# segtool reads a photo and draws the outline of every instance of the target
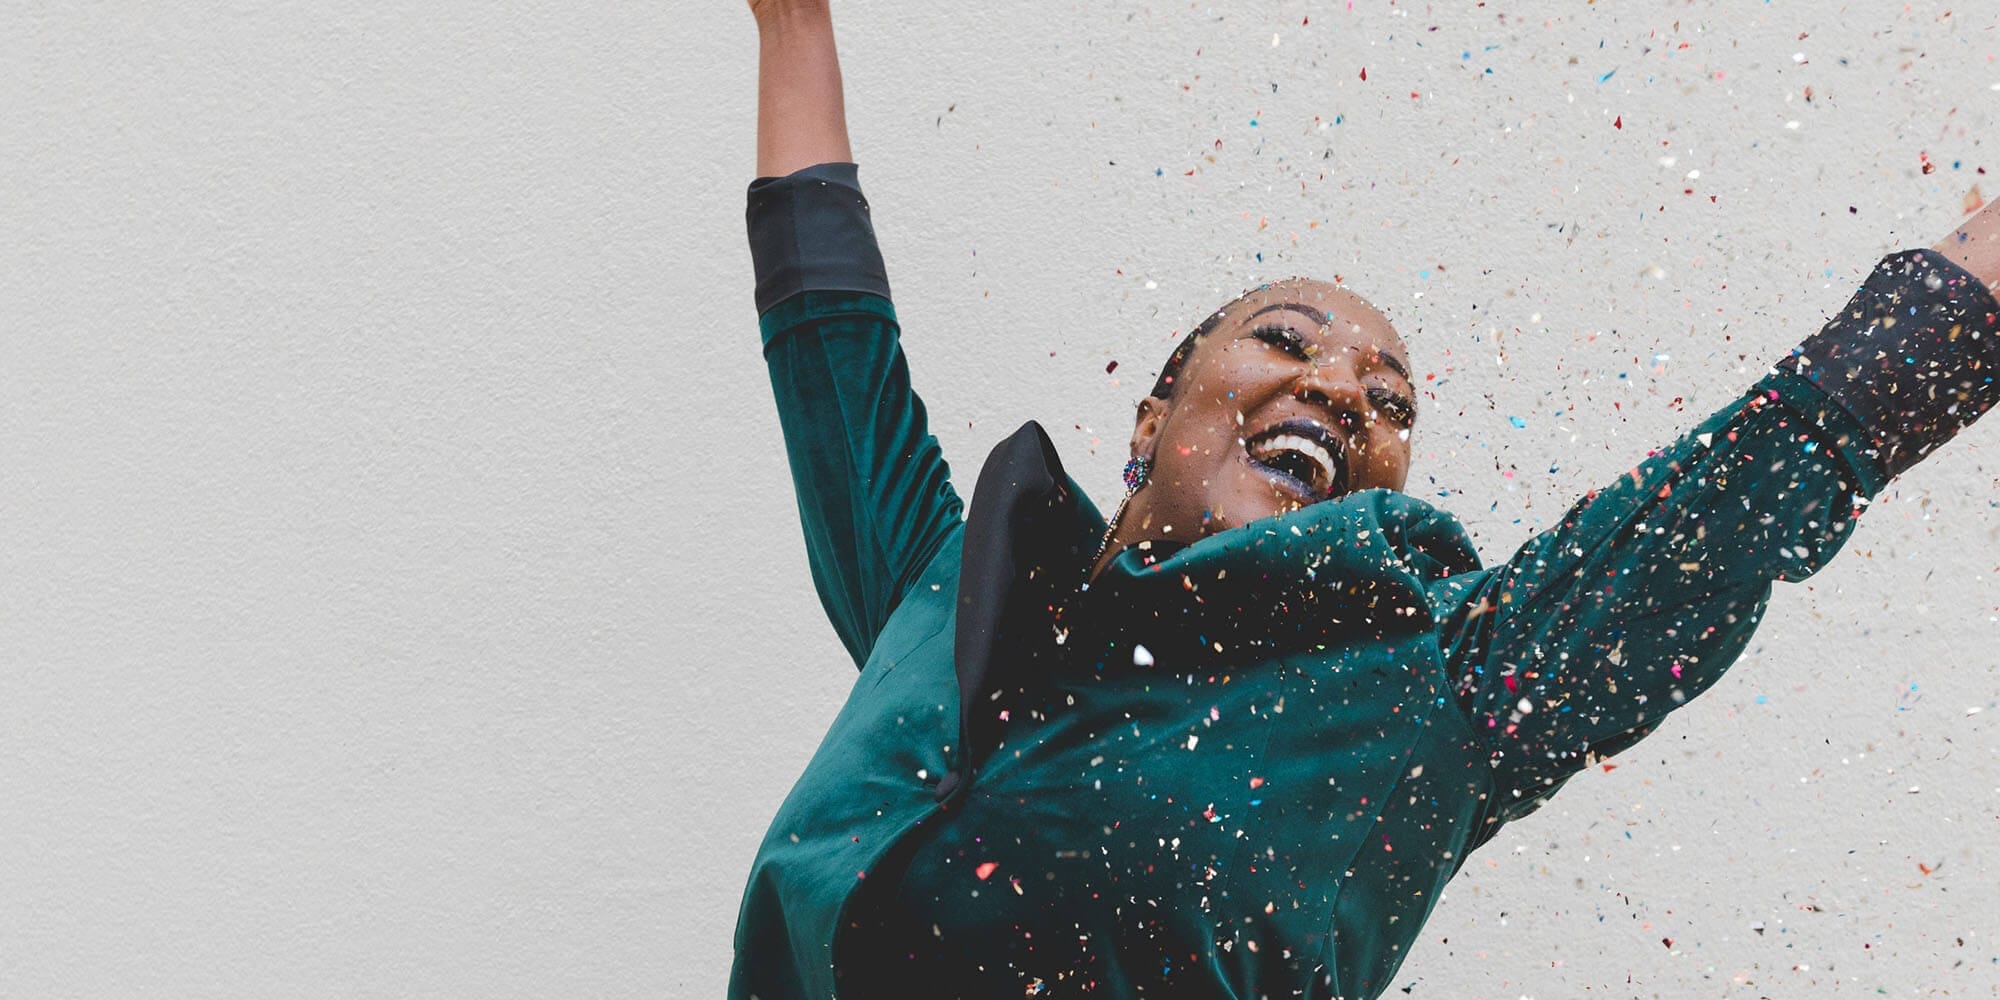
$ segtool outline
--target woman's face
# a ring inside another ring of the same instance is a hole
[[[1407,349],[1387,319],[1357,295],[1329,283],[1294,279],[1258,289],[1228,306],[1223,320],[1192,351],[1166,400],[1149,397],[1142,404],[1131,445],[1132,456],[1153,459],[1147,482],[1133,498],[1108,553],[1144,539],[1193,540],[1253,521],[1360,490],[1404,487],[1410,459],[1409,435],[1416,408]]]

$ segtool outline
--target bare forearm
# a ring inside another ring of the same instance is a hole
[[[1977,214],[1966,220],[1958,229],[1935,245],[1933,249],[1945,256],[1980,280],[1990,290],[2000,291],[2000,200],[1988,202]]]
[[[827,162],[851,162],[852,156],[845,123],[843,94],[831,16],[826,0],[761,0],[753,5],[760,33],[757,172],[761,176],[783,176],[804,167]]]

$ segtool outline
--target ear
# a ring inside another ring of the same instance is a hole
[[[1140,401],[1130,448],[1130,457],[1151,459],[1154,455],[1170,409],[1170,401],[1149,395]]]

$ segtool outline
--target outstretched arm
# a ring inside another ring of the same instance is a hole
[[[1777,580],[1798,581],[1818,571],[1843,546],[1865,501],[2000,400],[2000,308],[1979,273],[2000,277],[2000,212],[1990,207],[1934,249],[1900,251],[1884,257],[1844,307],[1743,396],[1614,482],[1576,502],[1558,526],[1534,537],[1505,564],[1443,580],[1432,589],[1447,653],[1460,677],[1460,702],[1490,749],[1496,799],[1482,835],[1534,809],[1594,756],[1613,755],[1648,735],[1664,716],[1714,683],[1744,650]]]
[[[760,33],[757,169],[758,176],[780,177],[815,164],[852,161],[845,121],[843,91],[828,0],[749,0]]]

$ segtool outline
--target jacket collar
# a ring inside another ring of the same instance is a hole
[[[964,532],[954,644],[955,669],[960,689],[961,744],[969,760],[976,761],[990,733],[990,722],[976,704],[995,682],[994,667],[1003,632],[1019,633],[1039,611],[1046,614],[1050,599],[1075,588],[1105,528],[1104,518],[1063,469],[1052,443],[1039,423],[1030,420],[994,448],[978,476]]]
[[[1476,552],[1457,519],[1401,492],[1375,488],[1233,528],[1189,543],[1158,542],[1118,553],[1089,587],[1077,592],[1107,524],[1099,511],[1067,473],[1042,425],[1030,420],[994,448],[977,479],[963,538],[953,655],[960,696],[962,760],[978,762],[999,723],[984,702],[997,689],[1029,682],[1036,665],[1080,661],[1102,672],[1145,670],[1187,673],[1244,666],[1300,650],[1322,650],[1436,628],[1425,589],[1440,578],[1480,568]],[[959,783],[956,772],[938,786],[941,800]]]

